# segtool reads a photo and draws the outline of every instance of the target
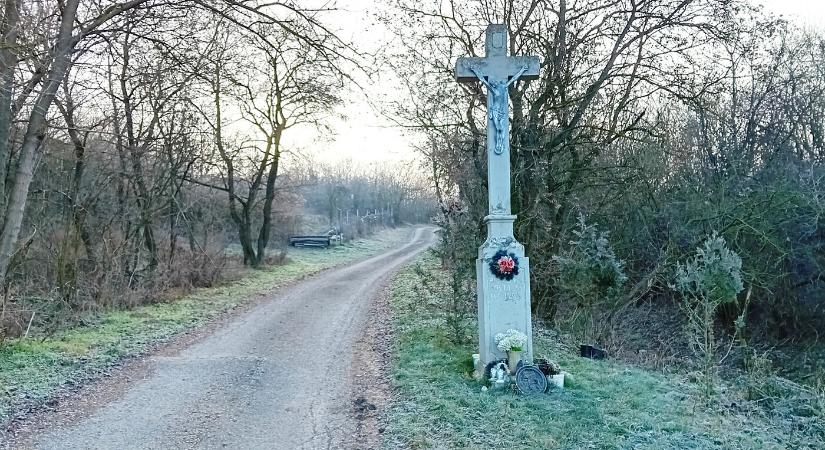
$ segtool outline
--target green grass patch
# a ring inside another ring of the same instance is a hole
[[[476,343],[454,345],[448,339],[444,305],[423,301],[415,289],[421,282],[412,267],[398,274],[392,285],[391,301],[396,340],[392,373],[397,395],[388,414],[388,426],[384,436],[384,448],[424,449],[429,448],[591,449],[754,449],[821,448],[823,436],[815,434],[812,422],[801,420],[778,420],[758,409],[720,402],[708,408],[685,375],[656,373],[615,361],[593,361],[579,357],[553,333],[537,325],[533,342],[537,356],[556,360],[572,377],[564,390],[536,396],[520,396],[511,392],[482,392],[480,383],[471,378],[471,358]],[[421,263],[424,270],[439,273],[437,262]],[[468,330],[468,336],[475,336],[475,321]]]
[[[361,239],[328,249],[301,248],[288,250],[288,264],[252,271],[240,280],[216,288],[200,289],[179,299],[130,309],[109,311],[90,319],[85,325],[61,331],[51,336],[40,336],[36,331],[29,338],[10,341],[0,348],[0,423],[16,414],[44,403],[68,386],[87,380],[126,357],[142,354],[156,345],[208,322],[223,313],[299,278],[344,263],[372,256],[405,242],[411,231],[410,227],[382,231],[369,239]]]

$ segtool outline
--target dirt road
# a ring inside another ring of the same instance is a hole
[[[38,449],[305,449],[343,448],[353,432],[348,374],[353,345],[358,338],[372,300],[393,273],[434,242],[433,228],[418,228],[406,246],[355,264],[328,271],[273,294],[271,298],[231,322],[203,340],[170,356],[149,356],[147,374],[111,402],[74,421],[34,438],[29,444]]]

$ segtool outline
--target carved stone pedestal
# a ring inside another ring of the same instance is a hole
[[[492,361],[506,358],[506,354],[496,348],[495,335],[513,329],[523,332],[528,337],[527,344],[523,351],[524,360],[531,363],[533,355],[530,299],[529,258],[525,257],[524,247],[513,238],[513,222],[516,216],[508,215],[491,215],[486,218],[488,229],[488,238],[479,250],[479,256],[476,262],[478,295],[479,350],[482,367]],[[515,255],[518,261],[518,274],[509,280],[497,278],[490,266],[495,255],[502,250]]]

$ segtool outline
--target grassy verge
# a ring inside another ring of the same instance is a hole
[[[206,323],[220,314],[250,301],[259,295],[307,275],[347,262],[375,255],[404,241],[410,235],[409,227],[383,231],[370,239],[362,239],[329,249],[290,249],[287,264],[253,272],[240,280],[217,288],[201,289],[177,300],[125,310],[111,311],[100,315],[87,325],[65,330],[49,337],[38,336],[36,332],[27,339],[8,342],[0,350],[0,423],[47,401],[63,389],[88,379],[117,363],[125,357],[138,355],[184,331],[190,330]]]
[[[396,341],[393,375],[396,392],[395,402],[388,414],[388,425],[384,438],[384,448],[399,448],[626,449],[755,449],[822,448],[825,437],[818,423],[822,417],[767,414],[761,407],[721,401],[709,407],[701,400],[695,387],[684,376],[651,372],[615,361],[593,361],[577,357],[573,349],[564,345],[548,331],[537,326],[534,340],[537,356],[557,360],[572,377],[572,382],[564,391],[529,397],[516,395],[510,392],[482,392],[480,384],[470,377],[470,355],[475,349],[473,342],[455,346],[448,340],[444,314],[446,306],[437,300],[422,301],[416,289],[420,281],[412,267],[399,274],[393,283],[390,300]],[[441,270],[431,262],[421,268],[436,273]],[[468,336],[473,336],[475,325],[468,323]]]

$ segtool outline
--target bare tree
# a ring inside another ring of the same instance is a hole
[[[272,207],[281,158],[284,153],[281,143],[284,132],[296,126],[320,126],[323,120],[340,101],[336,91],[342,87],[343,80],[336,61],[306,43],[293,41],[289,33],[276,31],[269,34],[269,41],[265,43],[253,38],[246,42],[265,61],[264,65],[239,59],[237,66],[228,65],[229,59],[222,57],[215,61],[210,83],[214,106],[209,120],[213,128],[220,164],[218,168],[222,177],[222,189],[228,193],[230,215],[237,228],[245,264],[257,267],[263,263],[270,236]],[[234,147],[225,135],[224,110],[228,101],[237,106],[243,119],[252,128],[249,133],[236,133]],[[253,230],[257,226],[257,240],[253,243]],[[272,35],[280,35],[277,41]]]

